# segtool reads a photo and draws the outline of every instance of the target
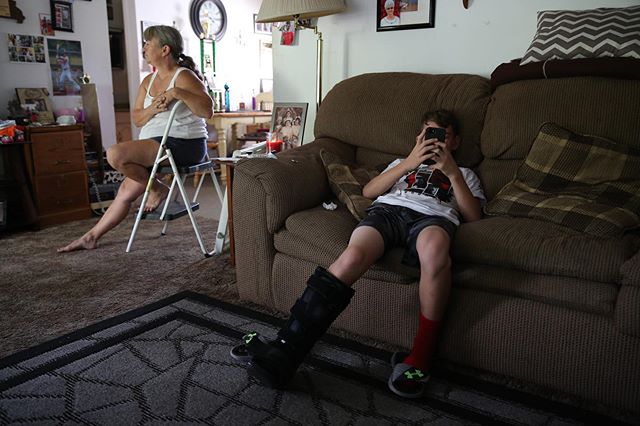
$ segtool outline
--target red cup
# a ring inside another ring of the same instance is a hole
[[[272,153],[277,153],[281,151],[283,146],[283,141],[281,140],[275,139],[277,140],[268,140],[267,143],[267,152]]]

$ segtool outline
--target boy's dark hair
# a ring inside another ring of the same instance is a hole
[[[434,111],[426,112],[423,117],[423,123],[427,123],[429,121],[435,122],[435,123],[444,128],[451,126],[453,131],[455,135],[459,135],[459,126],[456,116],[450,111],[442,109]]]

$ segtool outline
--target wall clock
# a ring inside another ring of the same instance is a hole
[[[204,33],[204,38],[219,41],[223,36],[226,30],[227,24],[227,13],[221,0],[193,0],[190,7],[190,20],[193,30],[199,38]]]

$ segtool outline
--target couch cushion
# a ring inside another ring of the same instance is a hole
[[[620,277],[620,267],[633,253],[633,239],[629,237],[620,239],[612,238],[596,237],[558,225],[533,219],[523,218],[493,217],[470,223],[463,223],[457,231],[453,247],[453,262],[468,262],[514,269],[535,273],[580,278],[605,283],[617,283]]]
[[[612,315],[618,294],[618,286],[613,283],[604,283],[586,280],[578,278],[532,273],[520,270],[495,266],[480,265],[468,262],[455,262],[454,267],[453,280],[455,288],[465,288],[530,300],[580,311],[602,315]]]
[[[452,111],[459,120],[463,142],[454,155],[460,166],[472,167],[482,161],[478,143],[490,92],[489,81],[483,77],[463,74],[435,75],[393,72],[360,75],[343,80],[334,86],[324,99],[317,115],[314,131],[316,137],[330,137],[358,147],[393,154],[395,158],[407,156],[415,144],[415,137],[421,131],[423,113],[443,108]]]
[[[330,211],[318,206],[318,207],[298,212],[293,214],[287,218],[285,228],[277,232],[274,236],[274,244],[277,251],[293,257],[303,259],[323,266],[327,266],[334,262],[347,246],[351,234],[357,223],[349,211],[341,205],[335,211]],[[419,275],[418,269],[404,266],[400,262],[403,251],[401,248],[393,248],[385,256],[364,274],[365,278],[388,282],[407,283],[413,283]]]
[[[547,60],[562,59],[609,57],[625,57],[640,58],[640,42],[638,42],[638,33],[640,29],[640,6],[623,8],[600,8],[588,10],[552,10],[538,12],[538,19],[537,30],[533,41],[521,61],[522,65],[532,62],[543,62]]]
[[[621,144],[640,148],[640,120],[631,120],[628,111],[636,111],[640,92],[640,80],[626,80],[591,77],[524,80],[502,85],[497,88],[492,97],[483,127],[481,144],[484,157],[497,160],[522,160],[526,157],[542,123],[553,122],[580,134],[602,135]],[[480,173],[482,181],[486,186],[490,181],[491,187],[485,186],[486,194],[494,194],[513,178],[513,174],[503,174],[495,179],[488,179],[487,175],[493,172],[487,167]]]
[[[372,200],[362,195],[362,189],[368,182],[379,174],[378,170],[370,169],[353,165],[348,165],[338,156],[326,150],[320,150],[320,156],[325,167],[330,186],[333,192],[343,204],[344,203],[353,216],[358,220],[362,220],[366,214],[365,210],[372,205]]]
[[[614,236],[640,225],[640,218],[636,212],[640,212],[640,150],[618,144],[603,138],[576,134],[552,123],[544,123],[526,159],[519,168],[513,181],[506,185],[484,209],[487,214],[534,218],[553,222],[595,235]]]
[[[623,332],[640,338],[640,250],[635,255],[624,263],[620,271],[622,276],[621,281],[622,286],[620,290],[616,306],[615,317],[617,326]]]

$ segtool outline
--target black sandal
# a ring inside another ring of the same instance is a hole
[[[430,376],[426,373],[408,364],[401,362],[409,354],[405,352],[395,352],[392,357],[391,362],[393,370],[388,380],[388,386],[390,390],[401,397],[410,398],[419,398],[423,395],[424,389],[424,384],[428,381]]]

